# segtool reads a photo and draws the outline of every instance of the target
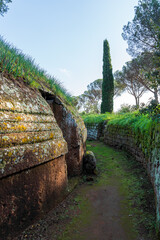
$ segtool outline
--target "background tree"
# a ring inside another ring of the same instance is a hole
[[[160,4],[159,0],[139,0],[138,4],[139,5],[135,7],[135,14],[134,18],[132,22],[128,22],[128,24],[123,27],[123,31],[122,35],[123,39],[127,41],[128,45],[128,49],[127,50],[130,55],[135,56],[145,51],[152,52],[156,52],[156,51],[160,52]]]
[[[160,88],[160,82],[159,84],[160,77],[159,60],[157,63],[158,58],[156,57],[154,53],[149,52],[145,52],[136,58],[132,60],[132,64],[135,69],[137,69],[137,73],[139,70],[139,73],[137,79],[146,89],[154,94],[154,98],[157,103],[158,103],[158,95]]]
[[[155,101],[158,103],[158,97],[160,82],[160,0],[139,0],[138,4],[135,8],[135,15],[133,21],[124,26],[122,35],[123,39],[127,41],[128,45],[128,49],[127,50],[129,54],[137,58],[132,61],[132,66],[134,63],[134,67],[139,69],[139,74],[137,79],[142,85],[146,87],[146,89],[154,94]]]
[[[137,106],[136,105],[122,104],[119,110],[118,111],[119,114],[123,114],[135,111],[137,108]],[[146,104],[142,103],[142,105],[141,103],[142,107]]]
[[[102,79],[98,79],[88,85],[87,87],[87,91],[86,91],[82,94],[76,97],[74,97],[74,104],[80,112],[81,109],[87,113],[100,113],[100,106],[102,95]]]
[[[125,91],[126,91],[130,94],[135,98],[135,103],[137,108],[139,108],[140,100],[140,99],[147,89],[146,88],[138,79],[140,74],[138,67],[137,69],[131,60],[129,63],[128,61],[124,67],[123,65],[122,71],[116,71],[114,75],[117,87],[119,86],[121,90],[121,93]]]
[[[0,0],[0,15],[4,16],[2,15],[5,15],[3,14],[7,12],[9,8],[8,7],[8,3],[11,3],[13,1],[11,0]]]
[[[114,111],[113,110],[113,104],[114,86],[114,81],[112,71],[111,59],[110,55],[110,51],[109,44],[107,40],[104,40],[103,47],[103,75],[102,92],[102,100],[101,109],[101,113],[110,112]]]

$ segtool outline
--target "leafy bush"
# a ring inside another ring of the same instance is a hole
[[[104,114],[88,114],[82,115],[82,117],[84,121],[85,124],[90,124],[99,123],[109,120],[118,116],[117,114],[106,113]]]
[[[141,109],[139,112],[140,115],[147,115],[147,116],[152,118],[153,119],[158,119],[156,120],[160,121],[160,104],[157,104],[155,100],[152,100],[148,105],[147,107]]]
[[[119,109],[118,113],[121,114],[132,112],[136,110],[137,108],[135,105],[131,106],[133,105],[126,104],[122,104],[120,110]]]

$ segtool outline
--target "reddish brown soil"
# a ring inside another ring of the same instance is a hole
[[[113,186],[108,186],[97,189],[90,190],[87,195],[88,198],[94,209],[94,215],[92,216],[92,220],[89,225],[81,229],[79,233],[80,238],[77,235],[77,238],[73,238],[76,240],[81,239],[100,240],[136,240],[138,239],[133,229],[130,228],[128,229],[123,226],[124,217],[125,219],[125,223],[127,220],[127,224],[131,225],[131,222],[129,216],[127,215],[122,214],[121,209],[121,201],[124,199],[120,195],[117,187],[112,185]]]
[[[26,239],[31,240],[56,240],[60,239],[75,240],[82,240],[80,239],[89,240],[141,240],[137,238],[132,226],[129,216],[122,213],[121,208],[121,202],[123,198],[119,193],[118,188],[114,182],[112,186],[111,185],[100,187],[95,187],[91,185],[84,184],[77,187],[72,194],[55,209],[49,213],[46,217],[34,225],[30,226],[22,235],[13,240],[22,240]],[[67,225],[72,219],[74,217],[79,215],[80,211],[78,207],[78,203],[74,199],[78,194],[83,195],[83,197],[88,199],[92,209],[91,215],[87,224],[83,224],[77,225],[77,229],[72,229],[66,237],[60,237],[61,234],[65,229]],[[66,209],[70,209],[67,213],[67,217],[64,213]],[[127,227],[124,226],[123,222],[127,222]]]

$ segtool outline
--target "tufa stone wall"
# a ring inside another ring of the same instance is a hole
[[[137,161],[141,162],[146,169],[147,171],[155,191],[156,205],[157,227],[157,228],[160,233],[160,128],[159,124],[158,124],[153,127],[153,128],[148,134],[151,142],[149,144],[145,136],[139,130],[138,137],[131,129],[131,128],[125,126],[125,127],[114,125],[107,125],[105,132],[104,139],[105,143],[117,148],[124,149],[131,153]]]
[[[50,94],[44,93],[42,93],[42,94],[49,104],[54,114],[56,120],[59,126],[63,133],[63,136],[66,141],[68,145],[68,152],[66,155],[66,159],[68,175],[69,177],[72,176],[80,175],[82,173],[83,157],[85,149],[85,145],[87,136],[87,131],[85,127],[84,123],[80,117],[71,106],[68,106],[62,102],[62,100],[56,96]]]
[[[87,129],[87,139],[90,140],[97,140],[104,136],[104,132],[106,124],[106,121],[102,121],[104,122],[96,123],[87,123],[85,124]]]
[[[45,212],[52,208],[64,197],[67,184],[67,168],[65,159],[65,155],[68,151],[67,144],[63,137],[62,132],[57,123],[53,113],[49,105],[42,96],[39,91],[29,88],[24,82],[20,81],[8,80],[0,75],[0,239],[8,239],[33,222]]]
[[[98,136],[99,124],[98,123],[96,124],[86,124],[87,132],[87,140],[98,140]]]

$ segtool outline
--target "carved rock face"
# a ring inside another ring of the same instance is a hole
[[[28,170],[25,170],[18,174],[15,174],[7,178],[1,179],[0,188],[0,239],[8,239],[8,236],[14,237],[15,236],[42,216],[54,207],[61,201],[63,200],[66,194],[67,182],[67,169],[65,159],[65,155],[58,158],[37,166]]]
[[[79,115],[77,115],[75,111],[70,106],[70,108],[64,104],[61,100],[56,97],[50,95],[47,100],[50,105],[58,124],[61,129],[63,133],[64,138],[68,144],[68,152],[66,155],[66,159],[68,175],[71,176],[79,175],[82,173],[83,157],[85,150],[85,144],[87,136],[87,131],[83,122]]]
[[[63,137],[62,132],[58,126],[50,107],[45,100],[37,90],[34,90],[25,85],[23,82],[19,82],[11,81],[5,78],[0,77],[0,178],[14,173],[40,164],[46,162],[50,160],[58,157],[67,153],[67,144]]]
[[[33,90],[22,82],[14,81],[9,80],[0,76],[0,240],[3,236],[6,240],[9,233],[11,236],[13,232],[15,235],[18,231],[22,230],[30,224],[43,213],[54,207],[64,196],[67,185],[67,168],[65,159],[65,155],[68,151],[67,144],[63,137],[63,134],[56,121],[53,113],[50,107],[38,90]]]

